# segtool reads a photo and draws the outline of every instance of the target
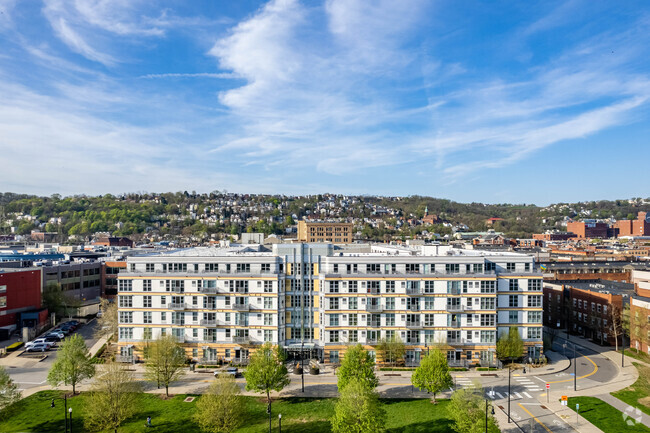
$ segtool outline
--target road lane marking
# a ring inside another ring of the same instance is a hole
[[[536,417],[529,411],[520,403],[517,404],[528,414],[549,433],[554,433],[549,428]]]
[[[542,382],[546,383],[546,381],[537,376],[533,376],[534,378]]]
[[[594,368],[592,372],[587,374],[583,376],[578,377],[577,379],[581,379],[586,378],[594,374],[598,371],[598,367],[596,363],[591,359],[589,357],[578,351],[579,354],[593,364]],[[574,380],[575,379],[572,378],[568,379],[562,380],[547,382],[550,383],[559,383],[570,382]]]

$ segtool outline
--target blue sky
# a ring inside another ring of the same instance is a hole
[[[186,190],[300,194],[326,192],[391,195],[428,195],[460,201],[538,203],[650,196],[645,166],[650,158],[650,7],[646,1],[573,1],[505,2],[391,0],[259,1],[0,0],[0,190],[44,194],[85,194]]]

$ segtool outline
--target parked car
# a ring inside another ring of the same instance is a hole
[[[226,368],[225,373],[234,377],[237,378],[242,376],[241,372],[238,371],[238,368],[234,367],[230,367]],[[214,372],[214,375],[217,376],[222,373],[224,372],[218,370]]]
[[[65,338],[66,335],[62,332],[54,330],[45,335],[45,337],[50,336],[55,336],[60,338],[58,339],[62,339]]]
[[[56,346],[56,343],[60,341],[61,340],[58,336],[52,335],[47,335],[44,337],[45,342],[52,344],[52,346]]]
[[[25,346],[25,347],[29,347],[38,344],[43,344],[47,343],[46,339],[41,337],[34,340],[26,343]]]
[[[37,343],[39,344],[34,344],[29,347],[25,348],[27,352],[42,352],[49,351],[51,347],[49,344],[45,343]]]

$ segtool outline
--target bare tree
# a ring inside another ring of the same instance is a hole
[[[615,348],[618,352],[618,338],[623,335],[625,325],[624,313],[622,309],[618,306],[612,304],[609,309],[610,329],[611,333],[615,340]]]

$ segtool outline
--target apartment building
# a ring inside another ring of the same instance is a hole
[[[266,341],[281,345],[293,356],[302,350],[326,363],[339,363],[350,344],[360,343],[373,352],[382,338],[398,337],[407,344],[406,363],[417,366],[422,352],[434,344],[444,344],[451,364],[495,364],[496,337],[511,326],[517,326],[530,358],[539,358],[542,348],[542,278],[534,270],[533,257],[515,253],[496,253],[440,247],[357,246],[348,249],[325,243],[275,244],[271,251],[259,245],[224,248],[195,248],[154,255],[128,257],[126,271],[118,274],[119,343],[124,361],[139,355],[145,341],[170,333],[183,343],[188,355],[200,362],[213,362],[219,359],[245,361],[258,345]]]
[[[650,270],[633,270],[632,277],[635,287],[635,292],[630,301],[630,347],[643,352],[650,354]]]
[[[319,242],[339,244],[351,243],[353,240],[353,223],[347,223],[326,222],[314,221],[306,221],[302,220],[298,221],[297,232],[299,242],[312,243]]]

